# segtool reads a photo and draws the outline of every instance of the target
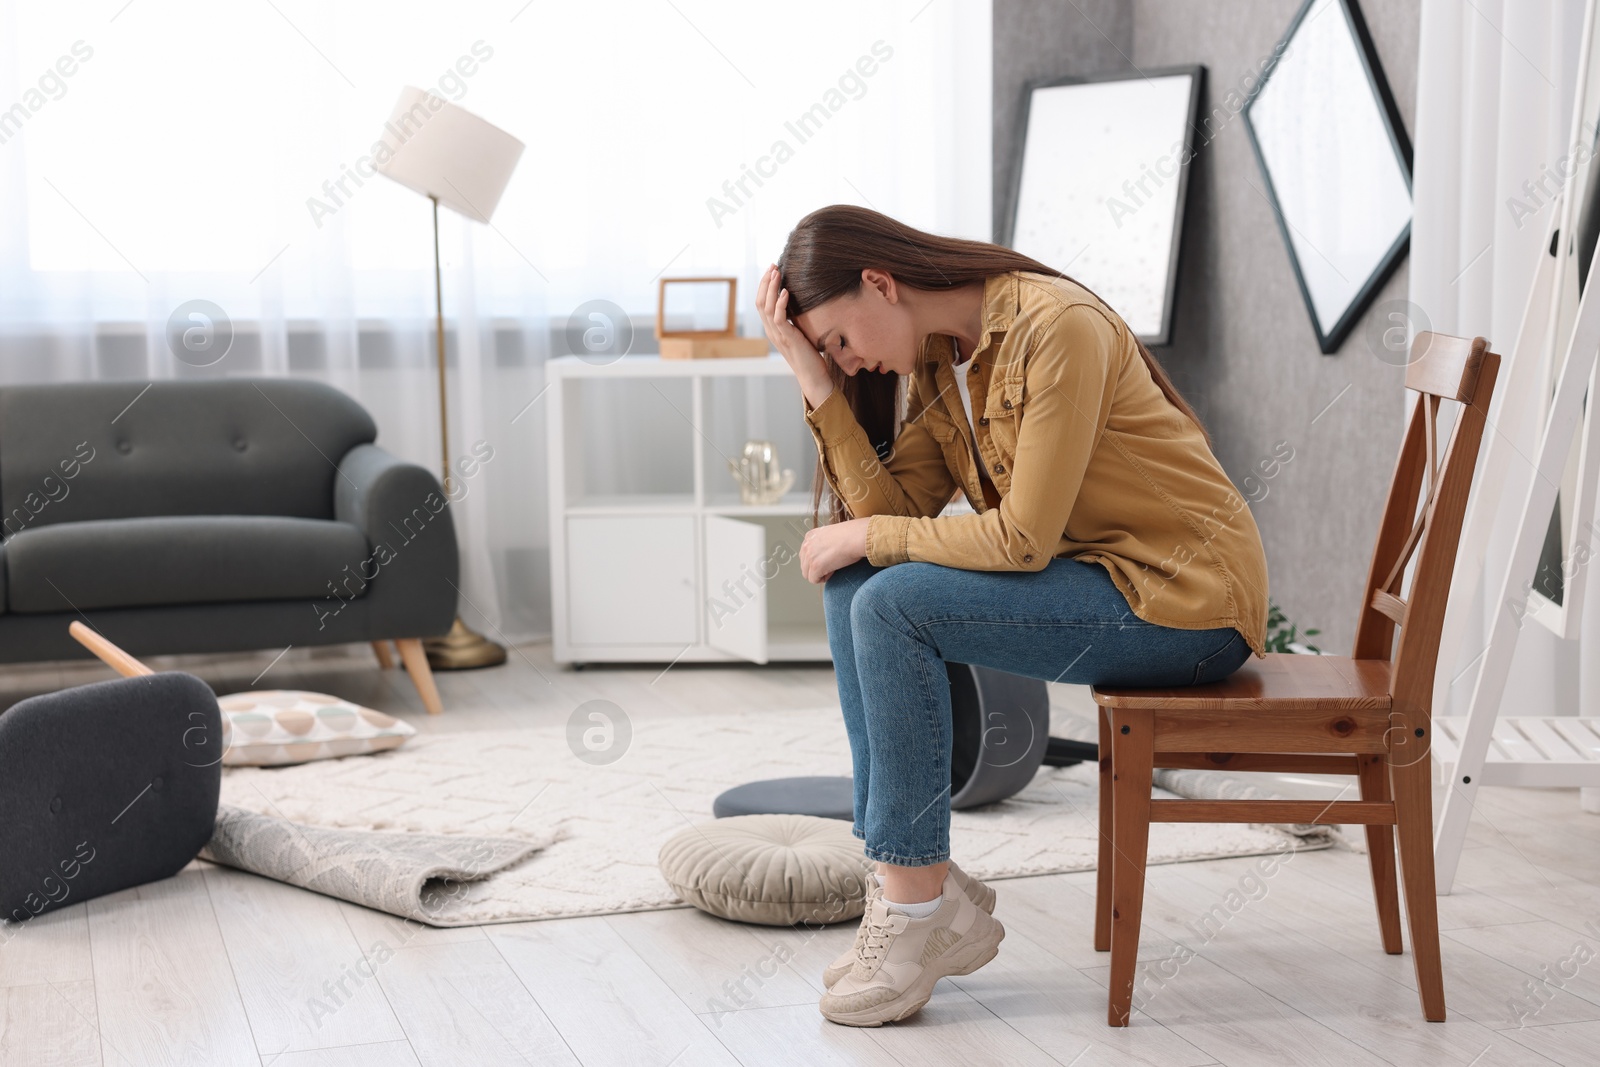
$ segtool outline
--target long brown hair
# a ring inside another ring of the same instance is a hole
[[[913,229],[879,212],[853,205],[835,204],[810,212],[795,225],[777,262],[782,284],[789,292],[786,313],[790,320],[835,298],[854,294],[862,284],[862,271],[870,267],[888,272],[900,284],[923,290],[948,289],[1009,271],[1029,271],[1064,279],[1100,298],[1080,282],[1019,252],[992,243],[937,235]],[[900,397],[899,373],[846,375],[832,360],[825,360],[830,375],[882,460],[886,459],[893,442]],[[1146,345],[1134,338],[1151,376],[1170,402],[1194,422],[1209,448],[1212,440],[1195,412],[1179,393]],[[813,482],[812,523],[816,525],[825,479],[820,455]],[[843,501],[834,498],[830,521],[842,521],[846,516]]]

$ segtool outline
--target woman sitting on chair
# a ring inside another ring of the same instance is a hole
[[[952,726],[946,660],[1072,684],[1183,685],[1218,681],[1264,650],[1268,580],[1264,552],[1251,512],[1211,451],[1209,436],[1153,357],[1114,310],[1079,283],[1018,252],[996,245],[923,233],[866,208],[835,204],[806,215],[791,232],[779,261],[762,276],[756,299],[766,333],[796,375],[819,456],[812,523],[798,554],[805,578],[825,585],[826,623],[854,765],[854,833],[879,869],[854,947],[827,969],[821,1013],[837,1023],[871,1026],[912,1015],[926,1003],[939,976],[971,973],[994,957],[1005,931],[991,914],[995,892],[949,863]],[[941,515],[959,488],[974,512]],[[816,526],[824,485],[830,494],[829,523]]]

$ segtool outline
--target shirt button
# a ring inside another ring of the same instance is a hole
[[[989,421],[986,416],[981,416],[979,420],[979,425],[988,425]]]
[[[1003,464],[997,462],[994,466],[994,470],[997,472],[1003,473],[1005,469]]]
[[[1032,558],[1033,558],[1031,554],[1025,554],[1024,558],[1024,562],[1031,562]]]
[[[1012,404],[1009,399],[1003,399],[1002,406],[1006,409],[1012,409]]]

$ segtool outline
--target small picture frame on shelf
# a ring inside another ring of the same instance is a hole
[[[737,278],[732,276],[661,278],[659,288],[655,333],[662,359],[727,358],[765,357],[769,351],[768,339],[740,337],[736,330]],[[721,326],[707,329],[667,328],[669,286],[676,287],[680,295],[695,288],[700,290],[686,295],[700,307],[714,303],[719,310],[722,306],[721,294],[710,287],[719,286],[726,289],[725,317]]]

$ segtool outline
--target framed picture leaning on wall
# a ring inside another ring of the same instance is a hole
[[[1148,346],[1170,344],[1183,213],[1204,75],[1201,65],[1041,81],[1025,86],[1010,230],[1000,242],[1082,282],[1106,301]]]

